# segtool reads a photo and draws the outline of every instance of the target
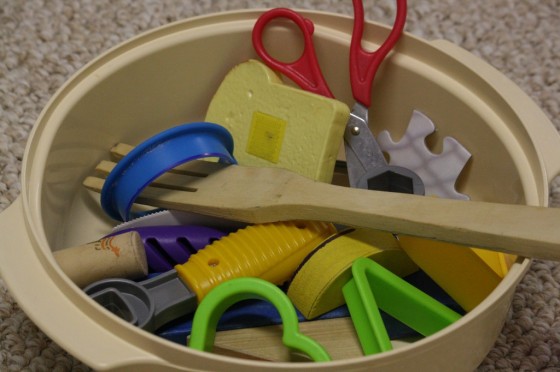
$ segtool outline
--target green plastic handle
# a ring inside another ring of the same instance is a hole
[[[356,332],[364,354],[369,355],[391,350],[393,349],[388,333],[384,324],[379,310],[377,304],[373,295],[361,296],[355,279],[351,278],[342,290]]]
[[[359,258],[352,264],[352,273],[353,277],[343,288],[343,293],[346,301],[362,347],[363,351],[366,355],[393,349],[381,318],[379,308],[424,336],[428,336],[446,327],[462,317],[455,312],[383,267],[371,259]]]
[[[298,319],[295,309],[286,294],[276,286],[262,279],[245,277],[230,280],[218,285],[208,293],[200,303],[194,315],[191,333],[188,346],[194,349],[202,351],[212,351],[218,322],[223,313],[232,305],[243,300],[256,299],[268,301],[274,305],[281,317],[283,324],[283,332],[282,341],[285,346],[306,354],[314,361],[331,361],[330,355],[318,342],[300,333]]]

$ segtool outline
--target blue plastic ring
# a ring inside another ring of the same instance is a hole
[[[220,125],[204,122],[199,122],[180,125],[164,131],[150,138],[137,146],[118,162],[114,169],[110,172],[101,191],[101,206],[106,213],[115,220],[126,221],[131,218],[131,209],[135,200],[144,188],[164,173],[181,164],[197,159],[211,157],[218,158],[220,162],[233,164],[237,163],[233,156],[233,139],[229,131]]]

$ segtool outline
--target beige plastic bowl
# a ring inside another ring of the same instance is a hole
[[[28,144],[23,167],[21,196],[0,217],[0,232],[3,244],[0,253],[1,274],[18,302],[34,322],[60,345],[95,369],[147,371],[160,370],[234,370],[253,371],[266,369],[383,370],[391,371],[424,370],[472,370],[483,360],[501,330],[515,287],[528,268],[530,260],[519,259],[495,291],[477,307],[453,325],[432,336],[378,355],[321,363],[271,363],[239,359],[194,351],[135,328],[102,309],[81,292],[60,270],[53,259],[51,251],[97,239],[114,224],[104,216],[95,199],[81,186],[81,182],[112,145],[120,141],[134,144],[173,125],[203,119],[210,99],[228,70],[236,64],[255,57],[250,40],[251,29],[261,11],[241,11],[188,19],[141,35],[109,51],[82,69],[54,96],[38,120]],[[438,131],[432,140],[437,151],[440,138],[454,135],[474,156],[460,182],[460,190],[477,200],[547,205],[548,183],[560,171],[560,139],[549,120],[523,92],[497,71],[465,51],[447,42],[427,42],[406,34],[392,56],[383,67],[374,86],[373,104],[370,115],[374,133],[387,128],[396,136],[404,132],[413,108],[421,110],[435,122]],[[352,20],[346,16],[304,11],[316,24],[315,38],[321,63],[335,95],[351,105],[352,101],[348,81],[347,56]],[[377,43],[385,37],[387,29],[381,25],[367,24],[366,39]],[[279,51],[296,37],[288,32],[270,47]]]

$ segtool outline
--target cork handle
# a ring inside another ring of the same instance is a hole
[[[58,264],[68,277],[79,287],[83,287],[100,279],[116,277],[121,278],[136,279],[147,275],[148,268],[145,250],[140,235],[134,231],[113,236],[83,245],[57,251],[53,253]]]

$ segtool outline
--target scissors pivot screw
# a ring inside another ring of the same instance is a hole
[[[352,135],[359,135],[360,133],[360,128],[357,126],[355,126],[351,128],[350,131]]]

